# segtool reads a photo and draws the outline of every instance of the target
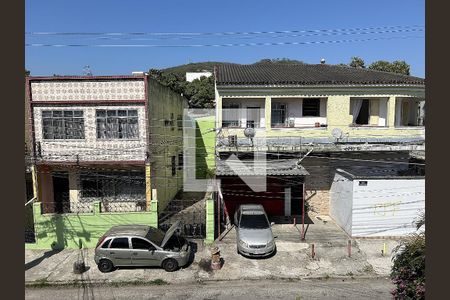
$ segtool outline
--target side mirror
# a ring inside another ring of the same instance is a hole
[[[274,226],[275,224],[275,222],[271,222],[270,225],[270,226]]]

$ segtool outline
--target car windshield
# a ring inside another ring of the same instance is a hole
[[[260,214],[250,215],[242,214],[240,222],[239,227],[249,229],[264,229],[269,228],[269,225],[267,220],[264,214]]]
[[[145,237],[154,243],[159,246],[161,245],[165,235],[165,233],[159,229],[151,228]]]

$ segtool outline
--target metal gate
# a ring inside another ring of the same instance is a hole
[[[166,231],[177,221],[180,221],[179,234],[187,238],[202,239],[206,238],[206,222],[205,199],[203,198],[197,199],[173,199],[159,216],[158,221],[158,226],[161,230]]]

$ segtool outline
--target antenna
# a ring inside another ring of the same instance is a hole
[[[252,144],[253,147],[253,137],[254,137],[256,133],[254,128],[248,127],[244,129],[244,135],[248,138],[249,138]]]
[[[92,72],[89,65],[85,65],[83,68],[83,72],[84,76],[93,76]]]

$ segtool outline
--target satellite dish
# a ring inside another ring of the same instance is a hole
[[[249,127],[244,130],[244,135],[248,138],[252,139],[255,135],[256,133],[254,128]]]
[[[334,128],[331,133],[334,138],[339,139],[343,137],[343,131],[339,128]]]

